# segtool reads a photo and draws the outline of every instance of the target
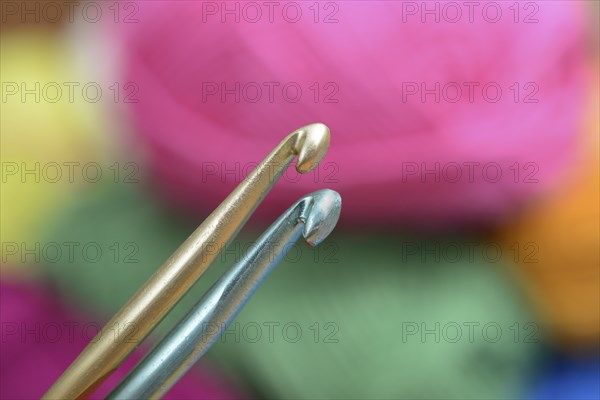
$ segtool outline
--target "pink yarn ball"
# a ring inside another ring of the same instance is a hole
[[[53,295],[40,285],[11,282],[5,280],[0,283],[0,317],[2,328],[2,336],[0,364],[0,399],[29,399],[40,398],[83,349],[89,340],[91,340],[101,325],[74,315],[54,300]],[[203,365],[201,369],[196,368],[188,372],[165,397],[171,399],[237,399],[244,398],[239,391],[229,387],[225,379]],[[140,354],[133,353],[122,365],[92,396],[93,399],[104,398],[110,391],[141,358]]]
[[[325,187],[339,191],[344,200],[344,221],[355,223],[418,223],[422,225],[489,221],[505,215],[558,183],[573,156],[586,80],[585,19],[582,7],[575,2],[530,2],[515,9],[512,2],[481,3],[471,11],[460,2],[357,2],[318,3],[318,17],[313,2],[298,2],[284,10],[282,2],[271,11],[264,3],[179,2],[174,8],[163,2],[140,2],[139,23],[127,27],[126,78],[139,86],[138,102],[131,105],[134,126],[149,150],[149,167],[164,193],[181,206],[204,212],[216,206],[240,180],[257,163],[288,133],[310,122],[324,122],[332,131],[331,149],[317,173],[301,177],[291,168],[258,212],[271,219],[304,194]],[[425,13],[425,7],[438,7],[438,15]],[[461,19],[452,7],[460,7]]]

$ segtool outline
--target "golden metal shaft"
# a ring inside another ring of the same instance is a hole
[[[286,137],[238,186],[149,279],[135,295],[127,302],[78,356],[42,398],[47,399],[88,398],[152,330],[200,277],[221,251],[235,236],[293,159],[298,155],[297,170],[301,173],[308,172],[317,166],[324,156],[329,145],[329,130],[324,124],[312,124],[297,130]]]

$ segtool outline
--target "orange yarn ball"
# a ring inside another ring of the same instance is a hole
[[[599,147],[598,90],[596,86],[592,122],[588,125],[579,165],[574,167],[572,178],[561,191],[529,211],[518,221],[502,230],[500,242],[508,246],[518,246],[522,249],[528,246],[529,258],[523,254],[519,257],[521,271],[524,275],[534,301],[549,329],[549,336],[558,343],[572,347],[599,346],[600,342],[600,192]]]

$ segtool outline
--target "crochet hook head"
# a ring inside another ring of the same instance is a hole
[[[298,239],[303,236],[309,244],[315,245],[321,242],[331,233],[339,218],[341,207],[341,200],[339,194],[331,190],[322,190],[306,196],[299,200],[265,231],[242,260],[225,273],[205,294],[202,298],[180,322],[128,375],[108,397],[113,399],[148,398],[160,398],[199,360],[227,328],[260,285]]]
[[[294,145],[294,149],[298,157],[296,168],[299,173],[306,173],[317,167],[320,162],[324,157],[330,144],[330,136],[329,129],[324,124],[318,123],[314,123],[301,128],[292,134],[296,136],[296,142]]]
[[[305,224],[304,226],[303,235],[307,243],[311,246],[315,246],[321,243],[333,230],[339,218],[341,210],[341,197],[337,192],[328,189],[324,189],[307,196],[304,199],[309,199],[310,203],[306,216],[301,216]]]
[[[329,145],[329,130],[324,124],[316,123],[298,129],[287,136],[229,195],[211,214],[113,317],[67,369],[43,397],[46,398],[86,398],[102,383],[155,327],[197,280],[235,236],[287,167],[298,156],[297,171],[305,173],[316,167],[324,156]]]

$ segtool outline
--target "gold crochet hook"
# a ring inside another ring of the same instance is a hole
[[[87,399],[154,328],[185,294],[236,235],[288,166],[298,156],[296,168],[299,173],[306,173],[317,167],[327,151],[330,141],[329,129],[324,124],[316,123],[298,129],[287,136],[229,195],[164,263],[113,317],[64,372],[42,398],[47,399]]]

